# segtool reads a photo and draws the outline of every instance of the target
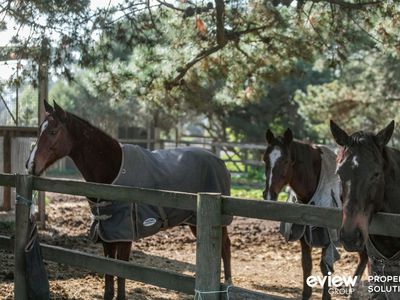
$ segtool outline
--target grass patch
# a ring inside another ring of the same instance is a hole
[[[257,199],[262,200],[263,198],[263,189],[261,188],[257,188],[246,186],[237,185],[233,185],[231,188],[231,196],[233,197],[251,199]],[[278,196],[278,201],[282,202],[286,202],[286,201],[288,197],[288,192],[286,191],[282,191]]]
[[[231,196],[234,197],[242,198],[257,199],[262,199],[262,189],[249,187],[237,186],[232,186],[231,191]]]

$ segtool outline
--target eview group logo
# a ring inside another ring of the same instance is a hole
[[[323,287],[327,283],[329,288],[328,292],[332,295],[349,295],[353,292],[357,282],[358,276],[341,276],[337,275],[331,277],[332,273],[328,271],[328,275],[323,277],[319,276],[309,276],[306,281],[307,285],[310,287],[314,287],[318,286]]]
[[[357,284],[358,280],[358,276],[342,276],[338,275],[332,276],[332,273],[329,271],[327,276],[309,276],[306,281],[306,282],[309,287],[314,287],[319,286],[323,288],[326,282],[329,288],[328,292],[332,295],[342,295],[347,296],[353,293]],[[400,293],[400,276],[383,276],[375,274],[367,277],[368,283],[367,289],[369,293]]]

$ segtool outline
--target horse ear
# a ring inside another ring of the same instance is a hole
[[[268,144],[272,144],[275,139],[275,137],[273,133],[269,128],[266,132],[266,133],[265,137]]]
[[[44,103],[45,111],[50,114],[54,112],[54,110],[52,106],[44,99]]]
[[[284,133],[284,135],[283,140],[286,145],[290,145],[290,144],[293,140],[293,134],[290,128],[288,128]]]
[[[394,127],[395,123],[393,119],[386,127],[377,133],[375,138],[379,145],[383,147],[384,146],[388,143],[394,131]]]
[[[55,114],[58,119],[63,122],[66,121],[67,117],[67,113],[53,100],[54,106]]]
[[[330,120],[330,129],[333,136],[333,137],[338,145],[343,146],[347,145],[349,141],[349,135],[342,129],[332,120]]]

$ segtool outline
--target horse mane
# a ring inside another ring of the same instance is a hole
[[[370,132],[359,131],[354,133],[350,136],[349,145],[349,146],[362,145],[367,143],[372,142],[376,145],[377,145],[375,138],[375,134],[371,132]]]
[[[383,150],[383,156],[385,164],[385,169],[389,171],[391,176],[394,178],[399,178],[400,176],[400,151],[394,148],[389,147],[385,146]]]
[[[71,138],[72,146],[69,155],[72,159],[86,181],[89,181],[103,183],[111,183],[117,176],[122,160],[122,151],[118,141],[100,129],[96,127],[87,121],[69,112],[65,112],[65,117],[63,122]]]
[[[69,122],[68,126],[76,126],[76,122],[77,123],[81,125],[86,129],[89,131],[94,131],[104,137],[106,137],[113,140],[117,142],[115,139],[101,129],[95,126],[86,120],[70,112],[66,112],[69,118]]]
[[[319,181],[320,173],[320,169],[321,153],[322,153],[321,149],[310,143],[294,140],[291,147],[291,152],[292,160],[296,169],[295,173],[297,173],[298,185],[303,186],[305,194],[302,199],[298,199],[304,203],[308,203],[314,193]]]

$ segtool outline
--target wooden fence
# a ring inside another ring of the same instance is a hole
[[[26,175],[14,175],[0,174],[0,185],[5,186],[16,187],[17,195],[30,199],[33,190],[54,192],[128,202],[132,202],[190,210],[197,212],[198,237],[196,247],[196,277],[188,276],[169,271],[147,267],[131,263],[48,245],[42,245],[44,259],[78,267],[104,274],[106,273],[189,294],[195,294],[195,290],[203,292],[224,291],[227,287],[220,284],[221,234],[219,227],[222,214],[270,220],[291,222],[301,224],[308,224],[333,228],[338,228],[341,223],[341,210],[333,208],[321,208],[307,205],[243,199],[206,193],[195,194],[145,189],[72,181],[34,177]],[[5,236],[0,236],[0,248],[14,249],[15,261],[14,288],[16,300],[26,299],[24,252],[28,227],[29,206],[18,201],[16,205],[16,225],[15,240]],[[391,236],[400,237],[400,215],[380,213],[374,217],[370,226],[370,233]],[[256,299],[275,300],[284,298],[259,293],[235,287],[229,287],[229,299]],[[201,300],[215,300],[226,294],[222,293],[207,293],[202,295]]]

